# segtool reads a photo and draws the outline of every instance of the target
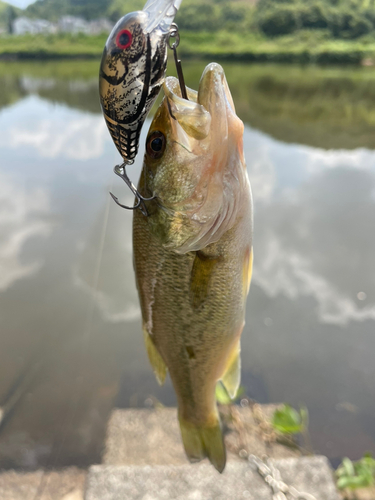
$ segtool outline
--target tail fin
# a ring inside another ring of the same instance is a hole
[[[197,462],[207,457],[220,473],[224,470],[226,462],[226,453],[224,441],[219,418],[217,415],[214,422],[199,426],[185,420],[179,415],[179,420],[182,439],[186,453],[191,463],[192,462]]]

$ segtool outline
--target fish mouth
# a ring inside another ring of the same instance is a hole
[[[146,4],[142,10],[148,14],[148,22],[146,28],[146,33],[150,33],[156,29],[160,29],[164,35],[170,31],[170,27],[173,22],[177,12],[181,4],[182,0],[148,0]]]
[[[171,77],[166,78],[163,87],[166,100],[167,108],[173,129],[175,130],[173,123],[177,122],[191,139],[202,141],[210,135],[217,143],[217,147],[220,148],[220,143],[224,144],[228,137],[233,122],[236,118],[234,105],[226,79],[223,68],[219,65],[215,63],[210,63],[204,70],[200,80],[198,92],[186,87],[188,99],[184,99],[181,95],[180,83],[177,78]]]
[[[198,140],[204,140],[208,135],[210,130],[211,120],[211,115],[198,101],[198,92],[187,87],[186,88],[188,99],[184,99],[181,95],[181,91],[180,84],[177,78],[173,77],[167,77],[163,85],[164,92],[167,105],[168,114],[173,128],[175,132],[174,135],[179,136],[175,128],[177,123],[181,126],[185,133],[191,138]],[[191,150],[191,146],[186,149]]]

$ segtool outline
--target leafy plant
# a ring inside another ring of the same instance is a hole
[[[302,408],[298,411],[289,405],[285,404],[280,408],[275,410],[272,420],[272,424],[273,428],[282,434],[295,434],[302,433],[307,427],[308,413],[306,408]]]
[[[337,487],[340,489],[354,489],[372,486],[375,484],[375,460],[370,453],[364,455],[360,460],[353,462],[348,458],[344,458],[336,472],[337,480]]]

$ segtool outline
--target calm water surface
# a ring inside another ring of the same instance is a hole
[[[170,406],[176,403],[170,382],[159,389],[147,360],[142,338],[140,314],[132,267],[131,214],[118,208],[107,195],[110,189],[130,205],[133,200],[111,170],[119,158],[99,111],[97,91],[97,63],[78,62],[26,64],[2,63],[0,69],[0,403],[6,415],[0,427],[0,467],[32,468],[44,465],[88,464],[100,460],[106,423],[112,407],[143,407],[151,396]],[[255,265],[242,344],[243,380],[247,395],[263,403],[284,401],[308,406],[313,448],[335,460],[345,455],[356,458],[375,447],[375,71],[371,69],[326,69],[226,64],[225,68],[239,116],[246,122],[244,144],[255,204]],[[196,89],[204,62],[185,63],[186,81]],[[135,180],[141,165],[142,151],[132,171]]]

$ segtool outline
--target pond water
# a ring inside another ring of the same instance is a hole
[[[145,407],[154,397],[168,406],[176,403],[170,382],[159,388],[146,358],[141,331],[140,313],[132,269],[131,214],[117,207],[107,194],[111,190],[129,205],[133,202],[122,182],[111,171],[120,160],[106,128],[98,105],[97,84],[98,61],[51,63],[0,63],[0,404],[5,416],[0,427],[0,467],[35,468],[39,466],[86,465],[100,460],[107,419],[113,407]],[[238,113],[245,123],[244,147],[255,202],[254,271],[242,341],[243,383],[248,396],[262,402],[283,402],[308,406],[313,449],[326,455],[335,463],[345,455],[355,459],[375,447],[375,69],[325,68],[223,64]],[[196,89],[205,62],[191,61],[184,63],[187,84]],[[142,163],[142,150],[130,172],[135,181]],[[145,123],[142,145],[149,126]]]

